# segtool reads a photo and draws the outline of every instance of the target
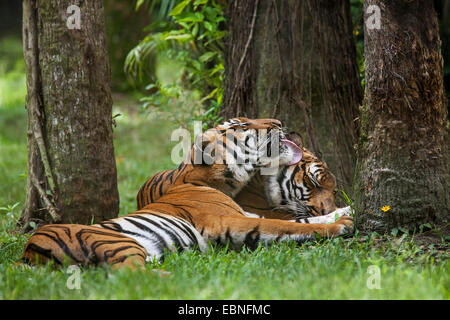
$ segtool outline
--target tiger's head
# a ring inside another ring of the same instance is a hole
[[[293,143],[288,140],[282,130],[282,125],[280,121],[275,119],[250,119],[242,117],[231,119],[216,127],[208,130],[196,137],[194,144],[191,150],[189,161],[196,169],[190,175],[200,174],[199,179],[207,180],[209,184],[231,196],[237,194],[259,169],[277,165],[282,166],[294,164],[300,160],[301,150]]]
[[[326,164],[320,160],[310,151],[304,148],[299,134],[292,133],[287,135],[287,138],[296,143],[302,150],[302,158],[297,164],[281,167],[275,175],[267,177],[265,189],[266,196],[271,207],[290,212],[297,218],[307,218],[313,216],[317,216],[326,215],[336,210],[335,200],[336,178],[329,170]]]

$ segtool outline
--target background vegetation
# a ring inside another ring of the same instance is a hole
[[[279,299],[450,299],[450,274],[448,226],[430,230],[426,225],[414,234],[404,234],[398,230],[392,236],[360,235],[350,239],[325,240],[299,247],[286,243],[254,251],[230,252],[223,248],[214,248],[208,253],[188,252],[180,254],[170,254],[162,264],[148,265],[146,272],[132,274],[127,271],[112,271],[100,268],[82,270],[81,290],[69,290],[66,285],[68,275],[65,268],[54,272],[49,267],[30,270],[19,270],[12,267],[19,259],[28,236],[19,233],[16,226],[25,197],[26,181],[26,112],[24,105],[26,89],[20,30],[14,28],[0,37],[0,299]],[[192,119],[204,119],[209,124],[219,120],[219,108],[222,91],[224,22],[223,1],[137,1],[138,12],[127,1],[115,0],[106,2],[110,55],[114,78],[115,152],[117,161],[121,215],[135,210],[135,196],[141,184],[155,172],[176,166],[170,161],[170,132],[179,125],[187,126]],[[351,0],[361,75],[364,71],[362,48],[362,17],[360,0]],[[367,288],[368,267],[372,265],[378,266],[380,270],[381,290]],[[150,269],[161,269],[171,272],[173,276],[165,277],[152,273]]]

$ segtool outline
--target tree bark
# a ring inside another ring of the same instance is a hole
[[[288,131],[296,131],[304,137],[304,144],[319,157],[323,158],[337,175],[339,186],[348,188],[351,183],[355,159],[354,146],[357,142],[357,130],[356,121],[362,96],[356,60],[355,47],[352,36],[352,25],[348,0],[332,1],[295,1],[253,0],[251,1],[230,1],[228,11],[229,36],[227,41],[223,107],[224,117],[246,116],[253,118],[271,117],[281,120]]]
[[[356,152],[355,148],[359,138],[359,107],[362,102],[362,94],[357,63],[356,50],[353,35],[353,27],[351,18],[350,5],[348,1],[338,1],[316,0],[311,2],[315,35],[318,43],[319,69],[321,80],[321,90],[323,99],[322,106],[326,111],[330,138],[333,143],[335,173],[346,191],[350,191],[356,162]]]
[[[438,24],[432,1],[421,0],[403,1],[370,0],[364,2],[365,13],[370,4],[380,7],[381,19],[380,29],[365,29],[366,86],[364,111],[362,115],[362,127],[358,158],[357,181],[355,185],[357,220],[358,227],[362,230],[383,233],[400,227],[412,230],[424,223],[438,223],[449,216],[449,179],[447,163],[447,143],[445,139],[445,127],[447,114],[443,83],[441,47],[438,31]],[[386,206],[391,208],[385,212],[381,208]]]
[[[106,47],[103,5],[103,1],[43,0],[23,0],[23,36],[27,78],[28,142],[28,174],[26,203],[22,213],[22,219],[26,227],[31,220],[43,224],[52,222],[88,224],[117,216],[119,208],[116,167],[114,155],[112,120],[111,76]],[[67,21],[76,12],[67,9],[72,5],[77,5],[80,9],[80,29],[68,27]]]

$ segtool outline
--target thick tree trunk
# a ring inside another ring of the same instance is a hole
[[[441,4],[441,13],[442,15],[440,19],[440,37],[442,41],[442,53],[444,61],[444,86],[446,91],[447,99],[447,108],[448,114],[450,111],[450,0],[444,0]]]
[[[321,79],[321,90],[323,98],[322,106],[327,111],[328,131],[332,135],[327,137],[333,142],[334,160],[335,175],[341,179],[341,185],[345,187],[346,191],[350,191],[356,162],[356,152],[355,147],[358,141],[359,133],[359,108],[362,101],[362,94],[357,63],[356,52],[353,35],[353,28],[349,2],[345,0],[341,1],[315,0],[311,2],[315,35],[318,43],[319,53],[319,67]]]
[[[444,93],[442,69],[441,43],[439,39],[437,17],[433,7],[433,2],[425,0],[401,1],[370,0],[365,2],[365,13],[369,4],[380,7],[381,19],[380,29],[365,29],[366,86],[364,111],[362,115],[362,127],[358,159],[359,166],[357,174],[356,195],[357,222],[360,229],[368,231],[387,232],[391,229],[401,227],[411,229],[425,223],[437,223],[445,218],[449,219],[449,177],[447,169],[447,143],[443,140],[447,113]],[[390,211],[381,211],[383,206],[390,206]]]
[[[316,152],[320,152],[312,120],[312,77],[315,76],[311,69],[313,64],[312,50],[314,38],[306,35],[312,30],[307,4],[303,1],[288,1],[253,0],[249,1],[230,1],[228,9],[228,15],[229,35],[227,43],[225,72],[224,111],[225,117],[245,116],[253,118],[261,117],[275,117],[281,120],[288,129],[300,131],[306,135],[307,145]]]
[[[355,157],[353,147],[357,142],[357,129],[355,125],[362,94],[359,81],[348,1],[306,1],[288,0],[282,1],[262,0],[230,1],[228,10],[229,37],[227,43],[225,73],[224,114],[227,118],[236,116],[261,117],[268,117],[280,119],[288,130],[300,132],[305,139],[304,144],[312,151],[325,160],[338,177],[340,187],[348,187],[352,180]]]
[[[106,48],[103,9],[103,0],[85,1],[61,0],[23,0],[23,36],[28,90],[26,106],[28,111],[28,171],[27,196],[22,218],[24,222],[37,221],[41,223],[55,222],[88,224],[117,216],[119,203],[112,131],[112,104],[110,84],[110,70]],[[77,29],[76,20],[67,20],[77,12],[68,10],[71,5],[77,5],[80,9],[80,29]]]

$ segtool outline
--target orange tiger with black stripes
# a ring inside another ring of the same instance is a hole
[[[350,207],[336,208],[335,201],[336,180],[325,163],[319,160],[314,154],[304,147],[300,136],[295,133],[290,133],[286,137],[301,149],[302,156],[300,161],[290,166],[281,166],[275,175],[263,175],[256,173],[250,181],[233,198],[241,207],[248,217],[270,218],[294,221],[304,223],[327,223],[334,222],[335,218],[350,214]],[[180,182],[179,177],[183,173],[186,164],[182,163],[177,169],[159,172],[146,181],[139,191],[137,197],[137,208],[141,209],[160,198],[173,185]]]
[[[26,245],[22,260],[34,264],[54,261],[58,266],[65,263],[90,264],[108,264],[115,268],[127,266],[131,268],[142,267],[146,261],[162,258],[165,250],[180,251],[196,247],[203,252],[209,247],[208,242],[226,244],[238,249],[245,245],[252,248],[275,241],[293,240],[299,242],[314,238],[314,233],[332,237],[347,233],[352,229],[352,218],[344,215],[335,222],[311,224],[294,222],[306,222],[298,209],[304,205],[295,205],[298,198],[295,190],[291,189],[287,200],[279,202],[275,194],[266,193],[268,206],[292,213],[293,220],[289,221],[262,215],[266,219],[254,219],[261,214],[245,211],[231,198],[254,189],[246,185],[252,180],[264,182],[263,190],[270,190],[270,184],[282,182],[285,178],[291,181],[286,173],[297,165],[305,153],[285,136],[278,120],[237,118],[229,120],[197,137],[187,160],[166,176],[147,185],[158,197],[153,197],[151,203],[133,213],[90,226],[73,224],[47,225],[35,232]],[[280,166],[276,175],[264,176],[261,171],[277,162]],[[310,165],[311,183],[319,184],[324,182]],[[333,209],[331,204],[322,204],[324,214]],[[167,188],[163,181],[169,181],[171,185]],[[246,158],[241,163],[235,158]]]

